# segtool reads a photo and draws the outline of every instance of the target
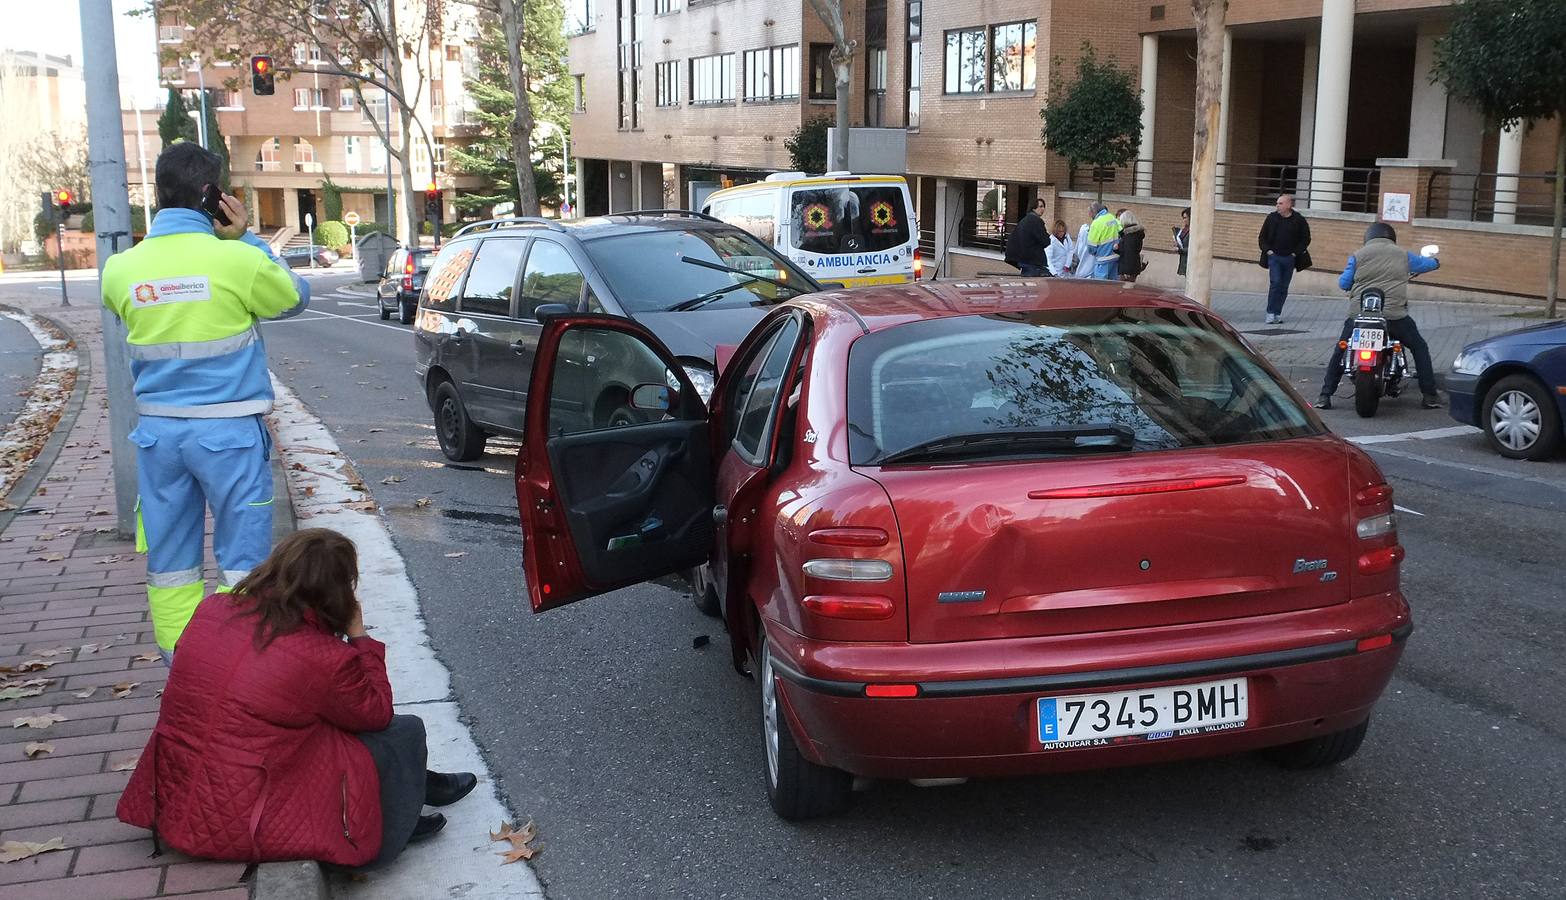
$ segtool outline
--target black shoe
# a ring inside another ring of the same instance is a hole
[[[1332,409],[1332,396],[1327,394],[1322,394],[1314,404],[1314,408],[1322,410],[1328,410]]]
[[[426,795],[424,803],[430,806],[448,806],[460,800],[473,790],[477,783],[476,775],[469,773],[441,773],[426,771]]]
[[[447,822],[446,818],[440,812],[429,815],[420,815],[414,830],[408,841],[409,844],[417,843],[431,837],[443,829]]]
[[[1432,394],[1423,397],[1420,405],[1422,409],[1440,409],[1444,408],[1444,404],[1438,395]]]

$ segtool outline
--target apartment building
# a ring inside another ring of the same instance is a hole
[[[0,248],[10,253],[25,244],[30,247],[34,237],[33,220],[40,208],[39,192],[62,186],[81,191],[86,185],[41,185],[32,182],[17,164],[8,164],[30,150],[40,138],[52,133],[67,141],[84,139],[86,102],[82,71],[78,63],[70,57],[25,50],[4,49],[0,51],[0,118],[5,127],[0,132]]]
[[[372,122],[389,123],[400,139],[400,115],[384,91],[366,86],[361,106],[348,79],[328,73],[336,61],[322,58],[321,48],[303,43],[271,52],[279,69],[293,68],[289,77],[278,76],[275,95],[255,96],[247,67],[205,58],[189,41],[187,26],[160,16],[157,32],[163,84],[182,91],[187,108],[198,111],[203,84],[215,101],[219,128],[229,150],[232,185],[250,207],[255,228],[282,241],[306,233],[305,214],[324,220],[323,186],[329,180],[341,190],[344,212],[356,211],[364,221],[388,222],[388,189],[396,196],[398,222],[404,218],[400,164],[389,155]],[[432,45],[427,66],[405,59],[404,74],[410,95],[417,92],[414,114],[429,136],[416,131],[411,152],[415,207],[423,210],[423,190],[432,180],[443,189],[447,204],[444,220],[454,220],[451,198],[459,191],[481,188],[480,179],[448,170],[446,148],[472,139],[475,133],[474,105],[464,86],[477,64],[478,21],[471,7],[453,3]],[[152,163],[160,147],[156,124],[160,109],[124,112],[127,160],[133,197],[151,193]]]
[[[906,136],[901,171],[911,178],[931,272],[958,275],[1008,271],[999,254],[1010,223],[1040,195],[1075,229],[1093,198],[1137,208],[1148,225],[1152,280],[1175,285],[1169,230],[1188,201],[1195,86],[1195,31],[1189,5],[1148,0],[989,0],[968,4],[918,0],[847,0],[843,13],[857,45],[850,117],[855,127],[901,129]],[[1444,269],[1422,281],[1457,293],[1485,291],[1537,296],[1543,292],[1556,122],[1504,132],[1430,82],[1435,42],[1448,26],[1443,0],[1230,0],[1224,51],[1224,116],[1219,137],[1218,286],[1250,289],[1264,274],[1254,265],[1256,229],[1278,193],[1294,192],[1315,226],[1320,269],[1340,267],[1368,223],[1386,216],[1418,240],[1443,244]],[[790,167],[783,141],[803,120],[835,112],[825,29],[802,0],[573,0],[578,32],[570,41],[570,65],[579,93],[572,135],[585,213],[692,202],[694,186],[756,178]],[[1056,73],[1070,80],[1085,42],[1132,74],[1145,97],[1140,161],[1117,171],[1076,170],[1040,145],[1041,112]],[[1334,291],[1326,274],[1304,273],[1303,288]],[[1492,259],[1503,247],[1522,258],[1498,273]]]

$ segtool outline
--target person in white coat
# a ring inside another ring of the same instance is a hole
[[[1065,221],[1056,219],[1052,227],[1049,244],[1046,250],[1046,258],[1048,269],[1051,275],[1057,277],[1073,277],[1076,257],[1076,244],[1068,233]]]
[[[1082,224],[1075,240],[1073,248],[1073,255],[1072,276],[1080,278],[1093,278],[1097,259],[1089,252],[1088,235],[1091,226],[1091,222]]]

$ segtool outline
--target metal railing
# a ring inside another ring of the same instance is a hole
[[[1552,225],[1554,173],[1523,173],[1514,175],[1489,172],[1463,173],[1437,171],[1430,174],[1425,214],[1429,218],[1476,222],[1493,222],[1505,224]]]
[[[1263,163],[1231,163],[1219,164],[1216,179],[1218,201],[1241,204],[1272,205],[1279,194],[1288,193],[1295,195],[1297,205],[1307,207],[1313,200],[1336,202],[1343,211],[1374,212],[1378,208],[1380,171],[1373,167],[1329,167]],[[1077,166],[1071,171],[1068,181],[1070,190],[1184,199],[1190,194],[1191,163],[1189,159],[1150,159],[1119,167]]]
[[[1006,222],[981,214],[977,216],[964,219],[958,231],[958,245],[962,247],[1004,252],[1007,240],[1017,224],[1013,222]]]

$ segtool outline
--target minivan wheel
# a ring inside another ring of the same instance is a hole
[[[1369,718],[1355,726],[1338,732],[1318,736],[1294,743],[1266,749],[1262,752],[1265,757],[1283,768],[1300,770],[1326,767],[1338,764],[1352,757],[1360,747],[1368,731]]]
[[[1481,419],[1487,439],[1495,450],[1510,459],[1543,460],[1552,455],[1561,442],[1562,430],[1559,412],[1542,384],[1528,376],[1517,374],[1501,378],[1485,397]]]
[[[436,430],[439,443],[445,456],[452,461],[466,462],[478,459],[484,452],[487,435],[470,420],[454,385],[448,381],[443,381],[436,389],[433,406]]]
[[[780,707],[781,699],[768,642],[763,631],[758,640],[760,697],[768,797],[775,814],[786,820],[795,821],[835,814],[847,808],[853,781],[848,772],[814,764],[802,756]]]
[[[415,306],[412,301],[402,300],[399,303],[399,320],[401,324],[412,324],[414,317]]]
[[[381,321],[387,321],[390,317],[390,311],[387,307],[383,298],[378,298],[377,305]]]

